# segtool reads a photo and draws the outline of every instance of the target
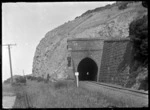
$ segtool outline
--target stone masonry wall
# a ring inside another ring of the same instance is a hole
[[[101,82],[114,84],[118,85],[125,86],[125,85],[127,82],[129,75],[129,68],[130,68],[129,66],[130,60],[129,60],[125,62],[124,60],[127,59],[126,53],[130,54],[130,50],[128,50],[129,44],[130,46],[130,41],[127,39],[124,39],[120,40],[108,40],[104,41],[103,53],[102,58],[100,71],[99,80]]]
[[[74,66],[73,68],[75,73],[76,70],[77,72],[78,65],[80,62],[81,61],[85,58],[87,58],[87,57],[92,59],[93,60],[94,60],[98,67],[98,71],[99,71],[100,63],[101,65],[101,60],[103,45],[103,39],[89,38],[91,39],[87,38],[89,39],[85,38],[81,38],[83,39],[75,38],[77,39],[68,40],[68,48],[70,49],[69,51],[71,54],[72,64],[73,62],[72,66]],[[73,77],[72,73],[71,76]]]

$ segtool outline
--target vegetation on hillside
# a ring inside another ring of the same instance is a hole
[[[108,5],[101,7],[96,8],[92,10],[89,10],[82,14],[81,17],[88,14],[95,12],[101,11],[107,9],[109,9],[113,6],[109,4]]]
[[[127,4],[129,3],[125,2],[121,4],[118,8],[119,10],[123,10],[127,8]]]
[[[134,21],[130,24],[129,31],[130,37],[133,42],[133,45],[135,50],[134,59],[141,63],[141,67],[142,66],[146,67],[148,64],[148,18],[146,14],[145,16],[144,16],[141,18]]]
[[[132,71],[131,75],[132,77],[129,82],[130,84],[128,85],[133,85],[134,83],[135,88],[139,89],[148,90],[148,17],[147,15],[143,15],[145,16],[136,19],[132,22],[131,23],[129,27],[129,33],[131,40],[133,43],[133,48],[134,52],[133,57],[134,67],[134,71]],[[144,2],[142,2],[142,5],[147,8],[146,3]]]
[[[131,3],[138,2],[140,1],[119,1],[121,2],[112,3],[114,4],[109,4],[105,6],[100,7],[90,10],[87,11],[80,16],[81,17],[82,17],[89,14],[96,12],[102,11],[107,9],[111,9],[112,7],[117,6],[119,10],[121,10],[126,9],[128,4]],[[145,1],[144,4],[145,6]],[[76,18],[78,18],[77,16]]]
[[[80,16],[81,17],[82,17],[89,14],[96,12],[102,11],[107,9],[111,9],[112,7],[118,5],[115,3],[111,4],[109,4],[105,6],[100,7],[90,10],[87,11]],[[76,18],[78,18],[77,16]]]
[[[142,1],[142,3],[143,7],[148,8],[148,2],[146,1]]]

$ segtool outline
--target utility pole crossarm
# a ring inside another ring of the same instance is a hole
[[[16,44],[3,44],[3,46],[16,46]]]

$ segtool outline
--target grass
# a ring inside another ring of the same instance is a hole
[[[8,84],[3,84],[2,87],[2,92],[3,96],[13,96],[15,94],[13,89],[12,85],[7,83]]]
[[[60,81],[62,82],[58,82],[54,84],[55,98],[53,100],[55,103],[55,105],[51,106],[50,104],[49,107],[68,108],[88,108],[93,107],[91,108],[100,107],[106,107],[108,106],[108,102],[106,100],[102,99],[97,100],[97,99],[94,95],[94,94],[82,88],[76,88],[75,84],[72,83],[74,82],[66,83],[68,82],[64,82]],[[45,102],[49,102],[50,102],[50,98],[51,100],[50,96],[49,98],[46,98],[49,100]],[[46,103],[45,104],[45,106],[49,106]]]
[[[27,84],[27,85],[23,87],[23,89],[20,88],[16,88],[16,91],[19,89],[26,92],[29,98],[29,100],[31,107],[36,108],[99,108],[118,107],[128,107],[125,102],[121,101],[116,101],[111,98],[108,98],[107,95],[100,94],[99,92],[92,92],[82,88],[77,88],[74,82],[72,81],[60,81],[53,83],[46,83],[42,81],[41,82],[35,81],[29,81],[28,79]],[[24,108],[26,107],[22,104],[24,103],[23,96],[24,98],[23,93],[19,93],[18,96],[14,106],[14,108]]]

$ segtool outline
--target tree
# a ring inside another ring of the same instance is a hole
[[[122,2],[118,8],[119,10],[123,10],[127,8],[128,2],[123,2],[123,4]]]
[[[148,19],[147,15],[144,15],[142,18],[138,19],[137,19],[132,22],[131,23],[129,27],[129,32],[132,43],[133,41],[133,46],[135,50],[134,59],[140,62],[141,66],[142,66],[146,67],[148,64]]]
[[[146,1],[142,1],[142,6],[146,8],[148,8],[148,2]]]

